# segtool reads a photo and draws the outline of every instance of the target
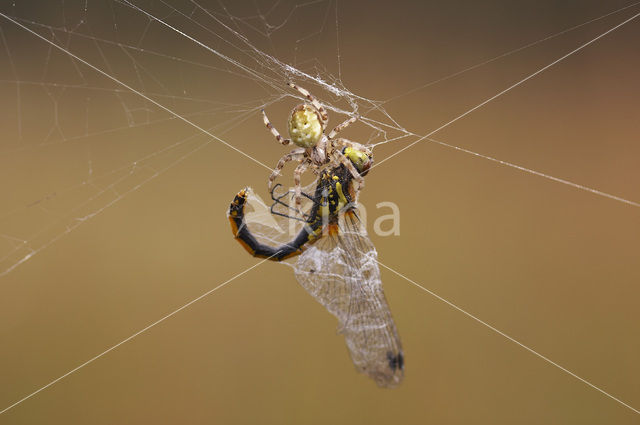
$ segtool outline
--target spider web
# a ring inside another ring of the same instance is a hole
[[[486,55],[471,65],[465,64],[418,87],[396,87],[373,100],[359,93],[357,80],[344,70],[344,28],[340,28],[340,3],[330,0],[299,2],[259,2],[248,8],[240,2],[162,1],[117,1],[101,2],[61,0],[57,2],[14,2],[1,5],[0,44],[0,81],[3,142],[0,150],[3,202],[0,206],[0,278],[29,263],[34,256],[157,180],[159,176],[198,155],[217,150],[223,161],[249,162],[232,149],[239,149],[263,167],[264,180],[275,163],[256,154],[254,134],[260,134],[263,139],[271,137],[264,128],[248,137],[246,127],[260,128],[260,109],[265,109],[276,127],[283,131],[282,118],[301,98],[285,85],[292,80],[312,92],[327,107],[334,125],[355,114],[361,118],[354,126],[359,142],[375,147],[378,162],[428,135],[431,129],[412,129],[405,126],[392,109],[409,96],[428,97],[422,90],[553,39],[605,22],[610,26],[631,16],[635,3],[548,34],[496,55]],[[522,166],[433,138],[444,146],[638,207],[631,195],[618,196],[584,185],[538,170],[537,166]],[[285,241],[298,227],[282,232],[291,221],[279,219],[256,232],[272,243]],[[528,75],[535,67],[517,75],[513,83]],[[311,181],[306,181],[306,192],[312,192]],[[61,160],[74,166],[59,167]],[[237,178],[239,185],[252,184]]]
[[[237,16],[226,6],[220,10],[210,10],[197,3],[168,4],[163,2],[139,3],[118,2],[98,4],[79,2],[64,2],[64,8],[51,4],[51,10],[40,9],[34,17],[35,3],[20,2],[2,10],[25,29],[5,21],[2,28],[4,75],[0,77],[8,109],[2,153],[8,169],[21,168],[52,152],[75,157],[81,166],[64,172],[61,179],[55,166],[40,169],[40,185],[22,191],[3,204],[0,258],[0,274],[6,274],[61,238],[178,163],[213,142],[198,132],[184,131],[178,138],[157,137],[156,133],[180,119],[187,120],[198,128],[222,137],[255,116],[261,109],[296,95],[286,89],[284,82],[304,76],[296,67],[327,76],[329,83],[316,76],[314,81],[329,91],[331,111],[344,114],[357,111],[359,105],[374,106],[373,102],[357,97],[338,85],[338,80],[320,68],[317,60],[300,58],[299,47],[322,31],[327,22],[319,22],[316,31],[289,42],[288,50],[293,51],[294,68],[259,49],[270,49],[278,30],[290,21],[331,9],[327,2],[282,7],[256,16]],[[213,82],[222,79],[233,87],[233,96],[222,97],[214,83],[207,88],[193,86],[194,75],[206,74]],[[194,32],[197,44],[180,40],[173,49],[168,44],[159,49],[164,39],[176,39],[176,29],[186,25]],[[378,125],[368,124],[372,129],[370,140],[389,140],[388,132]],[[197,53],[190,57],[188,51],[204,48],[212,53],[204,63]],[[59,49],[29,34],[25,27],[56,45]],[[28,46],[32,53],[28,61],[20,53]],[[254,46],[245,36],[244,31],[257,39]],[[125,152],[119,157],[110,157],[107,152]],[[108,24],[104,24],[104,15],[113,17]],[[143,131],[145,135],[146,143],[138,138]],[[96,69],[114,78],[104,78]],[[158,103],[168,110],[158,109]]]
[[[337,4],[331,1],[315,1],[292,4],[276,3],[259,8],[252,15],[223,3],[213,7],[196,2],[130,2],[126,0],[96,4],[86,1],[50,3],[48,8],[24,1],[7,6],[1,11],[18,25],[5,21],[2,28],[3,60],[6,64],[0,77],[7,111],[2,152],[6,170],[28,170],[50,153],[74,157],[79,167],[61,172],[49,164],[38,170],[42,180],[8,198],[0,212],[0,276],[7,273],[175,165],[214,142],[226,142],[205,137],[235,139],[233,131],[256,115],[261,109],[295,102],[297,95],[286,88],[287,81],[297,81],[315,94],[331,113],[334,122],[359,113],[364,138],[358,141],[372,146],[403,141],[415,143],[426,137],[403,127],[384,108],[385,103],[354,94],[342,83]],[[222,95],[214,83],[206,87],[192,84],[204,74],[212,81],[220,80],[232,86],[233,97]],[[336,45],[337,57],[325,58],[309,53],[319,42]],[[177,120],[189,123],[175,139],[155,136]],[[550,178],[554,177],[438,141],[449,147]],[[521,50],[517,49],[412,90],[409,93]],[[295,21],[314,22],[297,33],[285,30]],[[556,178],[560,182],[607,196],[609,194]],[[553,35],[558,36],[592,22],[588,21]],[[638,206],[635,202],[611,195],[615,199]],[[202,48],[211,53],[203,61]],[[105,152],[125,152],[116,157]],[[30,51],[28,58],[20,52]]]

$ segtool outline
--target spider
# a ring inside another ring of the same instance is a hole
[[[358,190],[364,187],[364,181],[363,177],[371,166],[372,158],[370,150],[361,144],[342,138],[335,138],[339,132],[356,121],[358,117],[351,117],[337,126],[326,135],[325,131],[328,120],[327,112],[320,102],[305,89],[292,83],[287,83],[291,88],[295,89],[309,101],[295,106],[288,120],[289,138],[283,138],[270,122],[264,110],[262,112],[265,125],[282,145],[288,145],[292,140],[298,147],[282,157],[278,162],[268,181],[268,189],[272,193],[275,180],[287,162],[295,161],[299,163],[294,171],[295,207],[299,209],[302,201],[301,175],[310,167],[317,176],[328,164],[333,167],[343,164],[358,184]]]

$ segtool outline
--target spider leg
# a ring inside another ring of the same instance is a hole
[[[364,188],[364,178],[360,174],[351,161],[340,152],[336,150],[332,152],[332,157],[339,162],[344,165],[353,177],[358,183],[358,190]]]
[[[296,209],[300,209],[302,201],[301,179],[301,175],[305,172],[311,161],[307,158],[307,159],[299,164],[293,172],[294,176],[295,203]]]
[[[317,176],[319,176],[321,173],[321,168],[316,166],[312,167],[312,172]]]
[[[359,117],[355,116],[348,119],[337,126],[329,133],[327,137],[331,140],[332,139],[341,131],[356,121]]]
[[[270,122],[264,110],[264,108],[262,111],[264,123],[269,130],[273,134],[277,141],[283,145],[287,145],[290,143],[290,139],[286,139],[281,136],[280,134]]]
[[[295,160],[302,162],[305,158],[305,152],[304,148],[298,148],[283,156],[278,162],[274,170],[270,176],[268,182],[268,190],[271,192],[273,188],[274,180],[280,175],[280,171],[282,170],[286,163]]]
[[[326,123],[328,120],[328,116],[326,111],[319,101],[313,96],[305,89],[289,81],[288,85],[292,88],[296,89],[299,92],[316,108],[320,115],[322,120]]]
[[[344,138],[338,138],[336,139],[331,139],[332,147],[333,147],[341,152],[343,147],[349,147],[353,148],[357,150],[368,152],[370,149],[363,145],[357,142],[352,141]]]

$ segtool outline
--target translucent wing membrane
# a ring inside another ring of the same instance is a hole
[[[383,291],[377,259],[377,253],[364,228],[353,211],[341,216],[338,230],[326,235],[310,246],[301,254],[295,267],[295,274],[299,283],[339,321],[339,332],[343,334],[353,362],[357,369],[371,377],[380,387],[393,387],[399,384],[403,377],[404,360],[400,340]]]
[[[377,253],[354,209],[354,202],[357,196],[350,173],[343,165],[320,174],[314,188],[303,192],[306,207],[301,210],[292,207],[293,192],[283,191],[280,195],[270,194],[274,202],[270,210],[271,216],[264,214],[265,206],[246,189],[239,192],[230,206],[228,215],[234,236],[245,249],[254,256],[280,261],[298,255],[298,260],[294,268],[297,281],[338,320],[340,333],[344,335],[347,346],[356,369],[372,378],[380,387],[394,387],[402,381],[404,361],[400,340],[383,291],[377,259]],[[293,232],[286,232],[287,224],[294,226]]]

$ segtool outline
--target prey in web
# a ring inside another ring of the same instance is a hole
[[[338,332],[343,334],[352,360],[357,370],[369,376],[381,387],[395,387],[402,381],[404,370],[404,357],[399,336],[384,294],[377,259],[377,252],[359,218],[356,203],[358,192],[352,173],[343,163],[320,172],[312,193],[303,193],[307,208],[302,210],[292,207],[288,200],[295,202],[296,190],[279,195],[271,193],[274,203],[271,208],[271,216],[299,221],[300,229],[291,240],[278,243],[277,232],[273,228],[270,235],[260,225],[253,222],[247,223],[245,211],[247,206],[256,202],[249,189],[244,189],[237,194],[230,206],[228,216],[233,234],[238,242],[253,256],[279,261],[298,256],[294,269],[296,278],[302,287],[338,319]],[[370,152],[346,148],[343,154],[350,159],[363,177],[372,161]]]

